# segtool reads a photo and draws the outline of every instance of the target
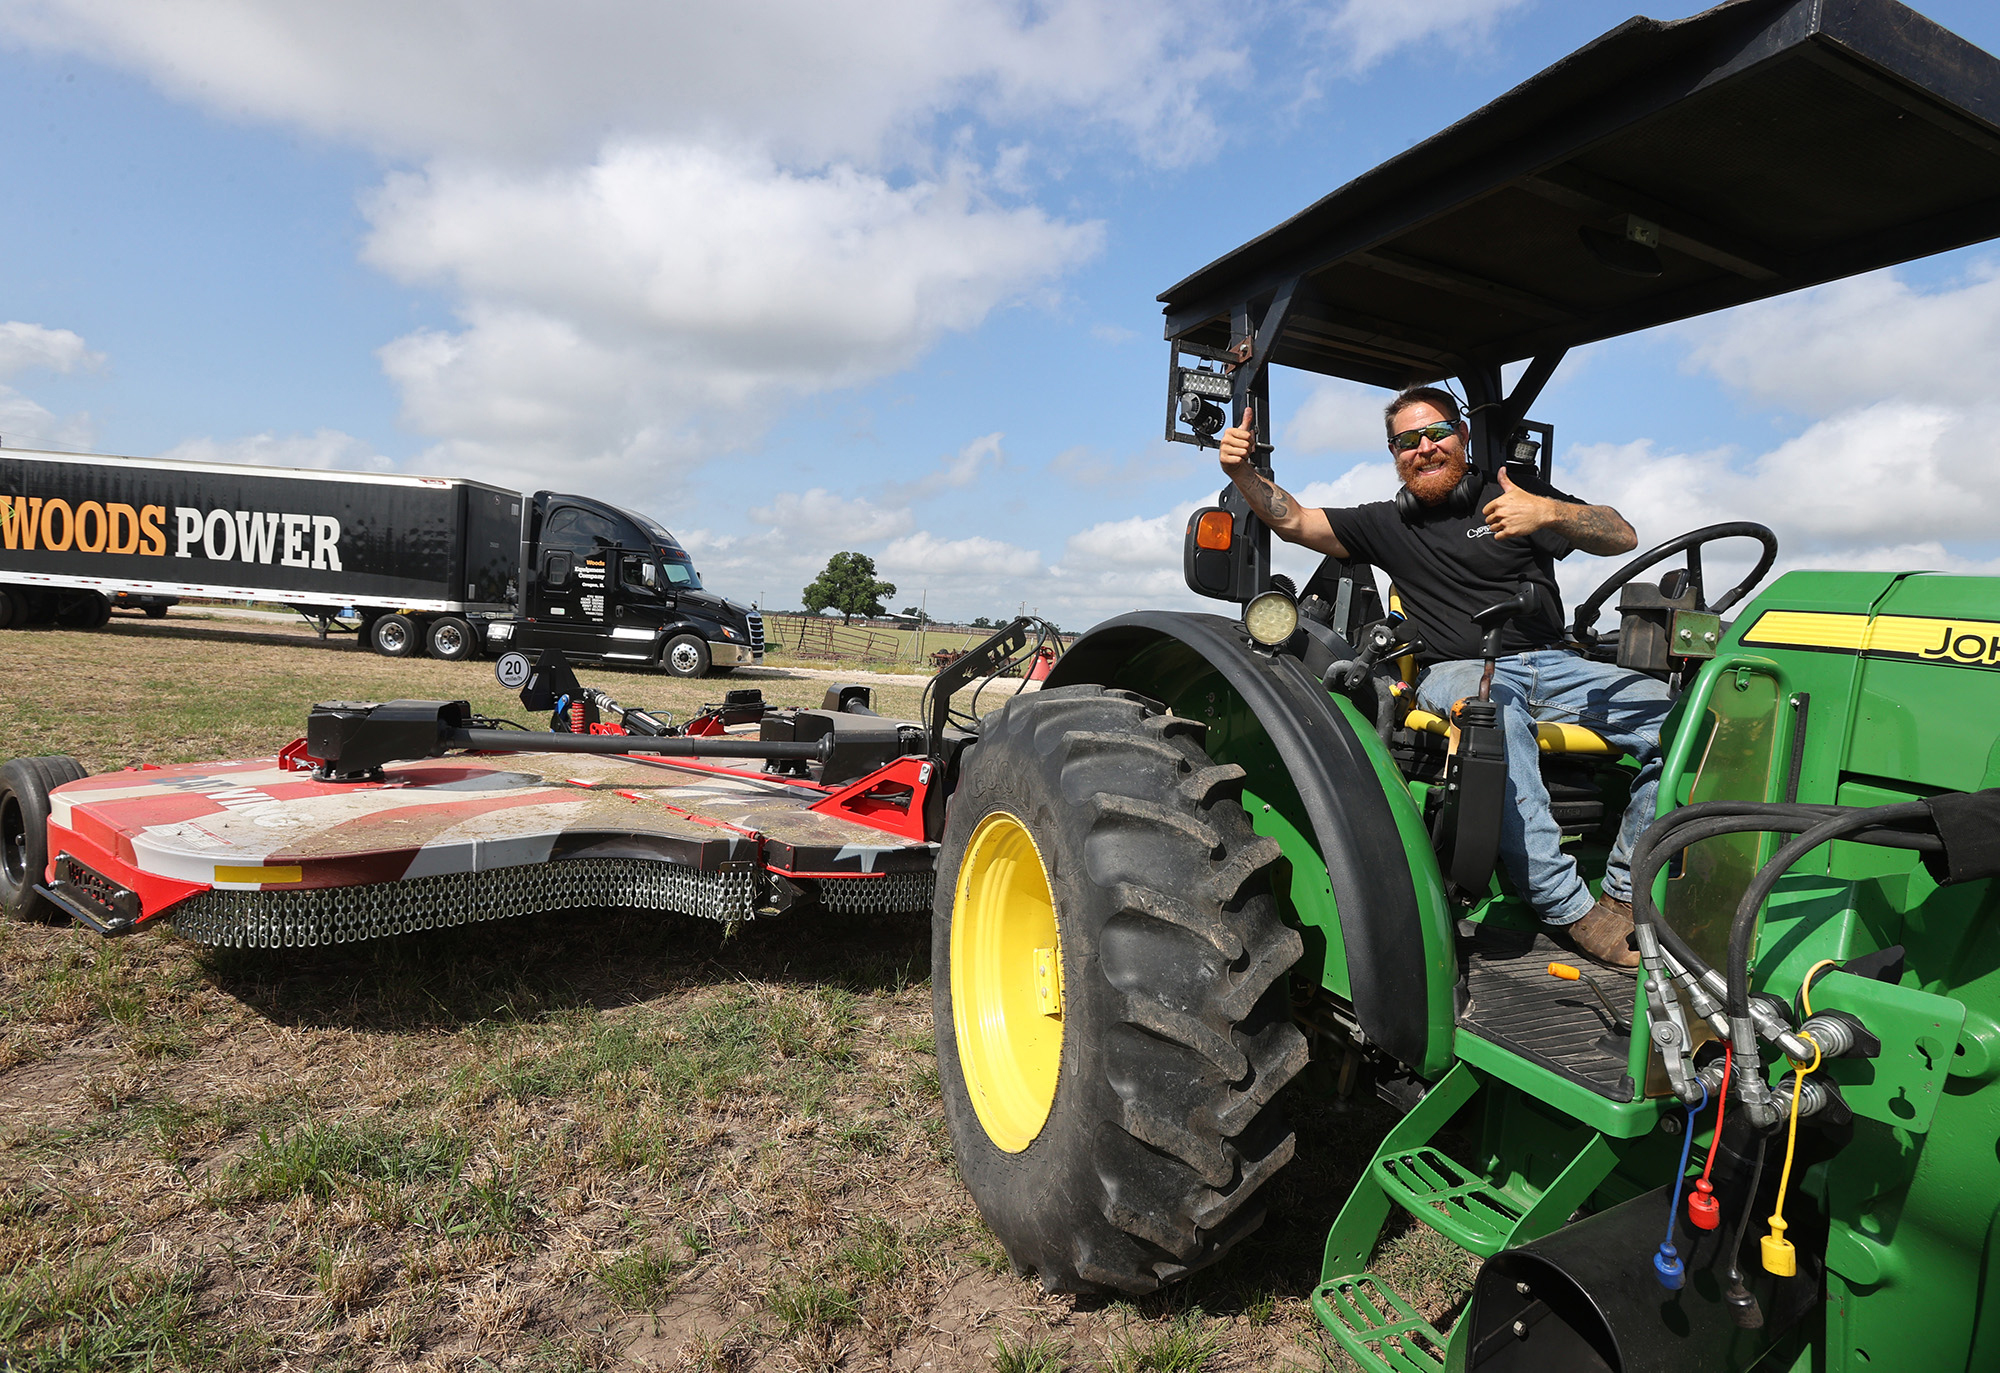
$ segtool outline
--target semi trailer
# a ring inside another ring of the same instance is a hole
[[[581,496],[544,491],[528,495],[470,480],[0,450],[0,628],[52,623],[71,628],[101,627],[116,600],[154,607],[188,596],[294,606],[322,627],[345,623],[380,654],[464,659],[491,647],[560,648],[574,661],[655,664],[676,675],[694,676],[760,662],[763,646],[761,616],[705,589],[689,555],[669,531],[646,516]]]

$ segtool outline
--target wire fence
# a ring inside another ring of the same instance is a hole
[[[840,663],[902,664],[909,671],[932,673],[961,653],[988,638],[998,627],[928,626],[922,629],[866,623],[843,625],[841,621],[828,617],[765,613],[766,651],[783,656]],[[1064,636],[1063,647],[1075,636]]]

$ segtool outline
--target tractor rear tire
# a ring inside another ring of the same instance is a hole
[[[1036,1272],[1049,1292],[1144,1294],[1212,1262],[1264,1220],[1257,1193],[1292,1157],[1295,1143],[1272,1099],[1307,1063],[1307,1042],[1290,1020],[1284,977],[1303,952],[1301,936],[1282,922],[1268,887],[1279,844],[1255,833],[1240,803],[1243,769],[1211,762],[1198,743],[1205,729],[1129,692],[1079,685],[1016,697],[987,722],[954,794],[941,849],[933,931],[934,1014],[944,1107],[964,1182],[1018,1270]]]
[[[33,890],[35,885],[45,880],[48,859],[47,832],[50,790],[88,775],[75,760],[66,756],[20,757],[0,767],[0,913],[9,919],[47,922],[63,919],[62,912]]]

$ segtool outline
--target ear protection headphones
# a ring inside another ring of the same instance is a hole
[[[1440,507],[1446,514],[1454,518],[1463,518],[1472,514],[1477,507],[1478,498],[1485,485],[1485,475],[1469,461],[1465,474],[1446,496]],[[1407,485],[1396,490],[1394,501],[1398,514],[1406,524],[1416,524],[1422,520],[1428,508]]]

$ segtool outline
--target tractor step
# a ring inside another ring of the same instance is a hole
[[[1525,1214],[1527,1208],[1508,1198],[1500,1189],[1435,1148],[1423,1146],[1376,1158],[1371,1165],[1376,1183],[1390,1200],[1463,1248],[1484,1258],[1504,1248]]]
[[[1313,1292],[1311,1302],[1316,1315],[1343,1350],[1364,1373],[1443,1373],[1447,1339],[1380,1278],[1365,1272],[1326,1280]]]
[[[1615,1163],[1615,1152],[1600,1133],[1587,1130],[1541,1141],[1554,1167],[1535,1182],[1521,1176],[1491,1177],[1452,1158],[1432,1141],[1483,1088],[1483,1078],[1462,1059],[1387,1133],[1329,1233],[1322,1269],[1322,1283],[1348,1281],[1335,1275],[1360,1273],[1391,1210],[1399,1207],[1467,1251],[1483,1259],[1556,1229],[1596,1188]]]

